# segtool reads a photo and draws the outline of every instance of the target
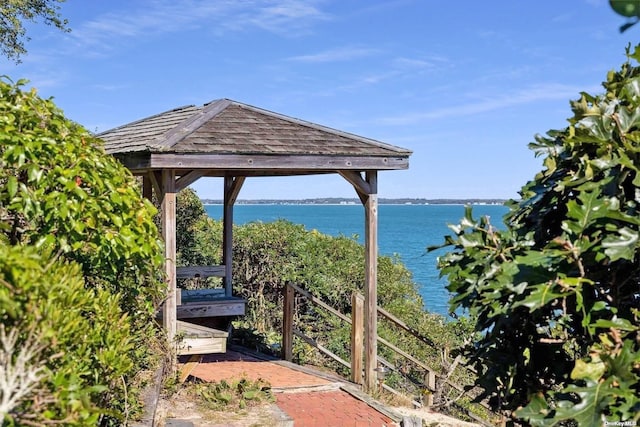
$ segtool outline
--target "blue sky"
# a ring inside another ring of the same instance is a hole
[[[623,64],[626,44],[637,43],[640,29],[634,27],[621,35],[617,28],[625,21],[610,9],[606,0],[477,1],[407,0],[388,1],[360,0],[109,0],[67,0],[62,9],[72,31],[67,34],[42,25],[29,26],[28,53],[19,65],[0,59],[0,75],[29,79],[43,97],[52,97],[68,116],[92,131],[104,130],[180,106],[205,103],[223,97],[414,150],[408,170],[379,173],[379,197],[472,198],[518,198],[517,191],[541,169],[541,161],[527,147],[537,133],[564,127],[571,114],[569,100],[578,98],[581,91],[599,93],[607,72]],[[275,198],[356,197],[353,188],[340,177],[254,178],[246,182],[239,199]],[[222,198],[221,181],[207,178],[194,185],[202,198]]]

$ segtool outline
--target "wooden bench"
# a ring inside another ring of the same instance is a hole
[[[180,289],[177,305],[177,319],[216,317],[243,316],[245,312],[246,300],[227,294],[224,288],[214,288],[212,289],[200,289],[192,290]],[[218,277],[224,277],[225,266],[189,266],[187,267],[177,267],[177,278],[180,279]]]

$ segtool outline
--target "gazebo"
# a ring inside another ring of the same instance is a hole
[[[202,266],[197,274],[220,276],[224,284],[224,298],[198,305],[198,310],[214,317],[219,312],[230,314],[244,314],[244,307],[232,296],[232,232],[234,204],[246,179],[256,177],[325,174],[338,174],[352,184],[364,207],[365,235],[365,281],[364,362],[365,386],[374,389],[376,381],[377,327],[377,261],[378,171],[407,169],[411,151],[374,140],[283,115],[228,99],[220,99],[201,106],[187,106],[174,109],[103,132],[98,135],[105,143],[105,150],[120,160],[134,175],[143,177],[143,195],[150,199],[154,191],[161,204],[162,234],[165,245],[165,261],[168,292],[163,308],[163,323],[170,341],[175,338],[178,319],[178,302],[176,288],[178,272],[189,275],[189,271],[176,269],[176,193],[203,177],[224,178],[223,239],[223,266]]]

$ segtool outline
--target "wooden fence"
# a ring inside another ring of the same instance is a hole
[[[355,292],[352,296],[352,310],[351,317],[345,315],[298,286],[293,284],[288,284],[285,289],[284,304],[283,335],[283,356],[285,360],[291,361],[293,356],[293,337],[296,336],[342,365],[350,369],[351,381],[357,384],[363,384],[363,370],[364,298]],[[351,325],[351,361],[346,361],[297,329],[294,324],[295,298],[296,293],[316,305],[321,307]],[[433,403],[433,395],[436,391],[436,381],[439,376],[436,370],[383,338],[378,336],[378,343],[387,347],[395,353],[417,365],[426,372],[424,384],[419,384],[426,389],[425,401],[421,403],[431,407]],[[392,314],[378,306],[378,314],[384,317],[397,327],[430,346],[434,346],[433,342]],[[383,369],[396,371],[396,367],[382,358],[377,356],[379,373]],[[456,390],[463,391],[462,387],[452,382],[447,378],[441,377],[445,382]],[[399,392],[381,383],[381,387],[393,393]]]

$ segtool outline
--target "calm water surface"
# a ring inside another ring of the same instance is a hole
[[[388,255],[397,254],[405,265],[409,268],[424,300],[426,309],[444,315],[448,313],[448,293],[445,288],[446,282],[440,278],[436,265],[438,257],[443,251],[427,253],[425,248],[443,243],[444,236],[451,233],[447,224],[458,224],[464,215],[464,205],[380,205],[378,213],[379,254]],[[281,219],[304,225],[309,230],[316,230],[331,235],[357,236],[359,242],[363,243],[364,229],[364,208],[360,205],[237,205],[234,209],[234,223],[239,224],[255,221],[269,222]],[[494,226],[500,226],[503,216],[507,211],[507,207],[496,205],[477,205],[473,207],[474,217],[489,215]],[[206,209],[210,217],[217,219],[222,218],[222,205],[207,205]]]

